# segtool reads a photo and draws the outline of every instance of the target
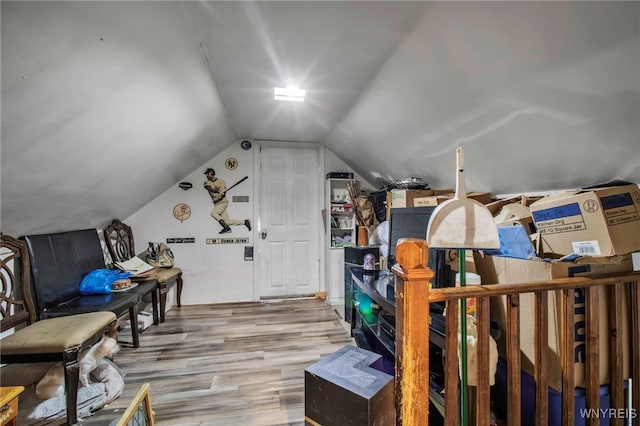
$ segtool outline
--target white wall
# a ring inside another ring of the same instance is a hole
[[[254,240],[253,229],[250,233],[245,226],[233,226],[231,233],[219,234],[221,227],[210,215],[214,204],[202,184],[206,179],[203,173],[206,168],[211,167],[215,169],[217,176],[225,180],[227,188],[245,176],[250,177],[226,194],[229,201],[228,212],[232,218],[250,218],[254,224],[253,209],[257,189],[255,185],[254,154],[255,146],[249,151],[241,150],[239,140],[210,160],[205,162],[182,180],[193,183],[193,188],[186,191],[175,185],[156,198],[124,221],[133,228],[137,252],[143,251],[149,241],[161,241],[166,242],[166,238],[195,237],[195,243],[169,244],[175,256],[176,265],[183,269],[184,286],[182,296],[182,303],[186,305],[253,300],[253,263],[244,259],[244,245],[253,245]],[[173,207],[179,203],[187,203],[191,208],[191,217],[181,223],[173,217]],[[243,238],[249,238],[249,244],[206,244],[206,239],[217,238]],[[232,157],[238,160],[238,168],[232,171],[225,168],[225,160]],[[250,197],[248,203],[231,202],[234,195]]]
[[[251,149],[247,151],[240,148],[240,140],[227,147],[222,153],[207,161],[181,180],[193,183],[192,189],[185,191],[174,185],[128,218],[122,220],[133,228],[137,252],[142,252],[150,241],[166,242],[166,238],[195,238],[195,243],[184,243],[168,244],[174,253],[176,265],[183,269],[184,285],[181,302],[186,305],[258,300],[259,296],[254,290],[254,262],[244,260],[244,246],[254,246],[258,219],[259,173],[259,141],[254,141]],[[240,219],[251,218],[253,231],[249,231],[243,226],[233,226],[231,233],[219,235],[221,227],[210,215],[213,205],[209,196],[202,185],[205,180],[204,170],[209,167],[214,168],[218,177],[224,179],[228,187],[245,176],[250,177],[230,191],[227,197],[230,201],[228,211],[231,217]],[[323,176],[330,171],[353,171],[344,161],[327,149],[322,149],[325,153],[320,165],[324,169]],[[191,208],[191,216],[182,223],[173,217],[173,207],[179,203],[187,203]],[[208,238],[236,238],[249,237],[249,244],[205,244]],[[238,168],[233,171],[225,169],[225,160],[232,157],[238,160]],[[369,190],[376,189],[355,173],[362,189]],[[231,202],[234,195],[249,196],[249,203]],[[325,255],[324,233],[318,236],[321,256]],[[320,289],[325,290],[324,268],[321,268]],[[320,182],[319,188],[324,191],[324,182]],[[254,258],[257,262],[257,246]]]

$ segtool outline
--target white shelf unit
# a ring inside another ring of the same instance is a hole
[[[351,179],[327,179],[326,195],[327,199],[326,203],[327,219],[328,240],[327,244],[332,248],[339,248],[355,244],[355,217],[354,208],[348,195],[347,184]]]
[[[344,252],[343,247],[355,245],[356,230],[355,211],[348,195],[347,184],[354,179],[327,179],[325,191],[326,201],[326,249],[326,278],[327,302],[331,305],[344,305]]]

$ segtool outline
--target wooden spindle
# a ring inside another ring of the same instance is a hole
[[[488,297],[478,297],[476,301],[477,310],[476,315],[477,336],[476,379],[477,383],[476,392],[475,408],[476,412],[476,425],[483,426],[489,426],[490,422],[490,398],[489,371],[490,350],[489,346],[490,332],[490,309]]]
[[[586,350],[587,354],[586,361],[586,377],[585,381],[586,387],[586,408],[596,410],[600,409],[599,380],[599,324],[598,287],[589,287],[584,289],[585,293],[585,311],[586,333]],[[588,425],[593,426],[599,425],[599,418],[595,415],[586,420]]]
[[[547,368],[548,334],[548,291],[535,292],[535,310],[534,314],[535,318],[535,334],[534,338],[535,342],[535,363],[534,372],[536,387],[536,415],[535,424],[538,426],[548,426],[548,383]]]
[[[562,425],[571,425],[575,424],[575,413],[574,415],[575,403],[574,393],[575,385],[574,362],[574,346],[575,342],[574,335],[574,289],[563,289],[562,292],[561,327],[561,357],[562,379]]]
[[[629,290],[629,302],[630,321],[631,327],[630,331],[631,337],[630,342],[632,354],[631,358],[632,364],[632,407],[635,411],[635,417],[633,420],[633,426],[640,426],[640,284],[637,280],[625,284]]]
[[[507,323],[506,330],[507,369],[508,394],[507,425],[520,425],[521,421],[521,365],[520,342],[520,301],[519,294],[507,295]]]
[[[458,346],[459,303],[457,299],[446,301],[445,348],[445,417],[448,425],[457,426],[460,424],[459,395],[459,375],[458,371],[459,367]]]
[[[609,333],[609,362],[610,384],[610,406],[615,409],[624,408],[623,375],[623,342],[621,332],[623,310],[620,308],[623,306],[622,291],[622,283],[618,283],[608,286],[609,302],[610,309],[608,311]],[[610,419],[611,426],[623,426],[623,419],[614,417]]]

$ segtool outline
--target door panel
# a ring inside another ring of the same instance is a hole
[[[318,203],[319,184],[317,170],[318,153],[317,149],[297,148],[273,148],[263,147],[261,152],[260,217],[260,231],[265,237],[259,239],[260,270],[257,277],[260,282],[260,297],[295,296],[313,294],[319,290],[319,243],[316,239],[320,222]]]

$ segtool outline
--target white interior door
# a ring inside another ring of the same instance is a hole
[[[317,239],[320,224],[318,162],[318,150],[306,148],[277,148],[263,147],[260,156],[260,222],[257,239],[260,270],[256,277],[260,282],[260,298],[308,295],[319,291],[319,247],[320,243]]]

